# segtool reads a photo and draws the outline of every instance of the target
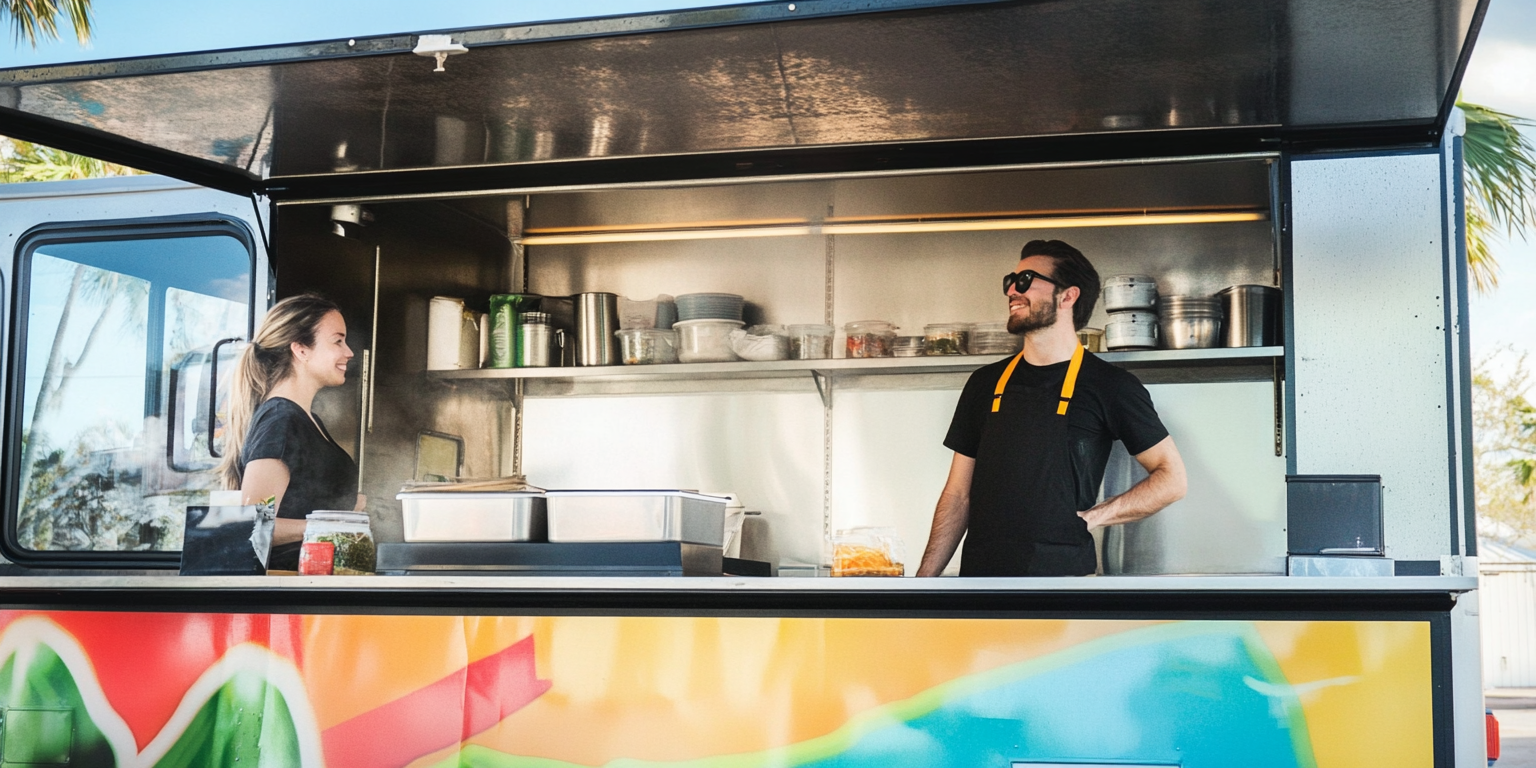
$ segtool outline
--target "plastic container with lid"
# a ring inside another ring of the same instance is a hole
[[[732,350],[742,359],[750,361],[770,361],[787,359],[789,354],[789,339],[783,326],[775,325],[757,325],[744,329],[738,329],[731,332],[730,337]]]
[[[890,322],[877,320],[854,321],[844,325],[844,330],[847,336],[846,347],[848,358],[879,358],[892,356],[892,346],[896,337],[896,326]]]
[[[974,323],[968,341],[968,353],[974,355],[1016,354],[1022,347],[1022,337],[1007,332],[1007,322]]]
[[[899,358],[925,356],[925,336],[900,336],[895,338],[892,347],[893,356]]]
[[[615,333],[620,342],[622,363],[626,365],[637,365],[674,363],[678,361],[678,332],[671,330],[649,329],[621,329]]]
[[[905,554],[903,542],[894,529],[881,527],[859,527],[839,531],[830,538],[833,550],[831,575],[835,577],[866,576],[901,577],[905,572]]]
[[[744,324],[740,321],[702,319],[679,321],[673,325],[678,334],[678,359],[684,363],[713,362],[729,362],[740,360],[731,345],[731,332],[740,329]]]
[[[373,575],[376,565],[376,551],[369,524],[369,517],[365,512],[318,510],[308,514],[300,555],[300,573],[306,575]]]
[[[939,324],[929,324],[924,326],[925,354],[932,356],[957,355],[966,354],[972,326],[967,323],[941,323]]]
[[[829,359],[832,355],[832,338],[835,330],[831,325],[815,324],[794,324],[787,327],[789,346],[789,359],[803,360],[812,359]]]

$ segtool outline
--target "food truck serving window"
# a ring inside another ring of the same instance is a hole
[[[215,436],[222,405],[208,375],[215,354],[231,362],[230,340],[248,338],[252,319],[254,256],[250,235],[241,223],[207,220],[139,224],[54,227],[22,237],[17,253],[5,460],[5,546],[7,556],[30,565],[174,560],[181,547],[184,510],[216,486],[209,436]],[[217,372],[225,380],[232,365]]]

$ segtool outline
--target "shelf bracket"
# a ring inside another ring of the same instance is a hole
[[[829,408],[831,405],[832,385],[831,377],[825,372],[818,370],[812,370],[811,374],[824,408]]]

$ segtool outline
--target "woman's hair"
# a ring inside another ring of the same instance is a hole
[[[217,470],[227,490],[235,490],[240,487],[243,471],[242,455],[250,423],[256,410],[275,386],[293,372],[293,356],[290,345],[296,342],[306,347],[314,347],[319,323],[328,313],[341,311],[336,304],[316,294],[307,293],[287,298],[274,305],[264,317],[252,341],[241,353],[233,376],[228,417],[224,430],[223,458]]]

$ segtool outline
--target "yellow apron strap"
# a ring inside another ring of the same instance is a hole
[[[1023,355],[1023,351],[1020,351],[1007,365],[996,386],[991,411],[995,413],[999,411],[1001,399],[1007,383]]]
[[[1075,391],[1075,385],[1083,359],[1084,349],[1080,342],[1075,349],[1069,365],[1063,386],[1057,411],[1058,415],[1066,415],[1069,403]]]
[[[1079,343],[1075,349],[1069,365],[1061,393],[1061,398],[1057,411],[1058,415],[1066,415],[1070,398],[1074,395],[1076,381],[1080,370],[1084,352],[1083,346]],[[1023,357],[1022,350],[1009,363],[997,383],[994,394],[991,411],[995,413],[1000,410],[1001,398],[1008,382],[1018,363]]]

